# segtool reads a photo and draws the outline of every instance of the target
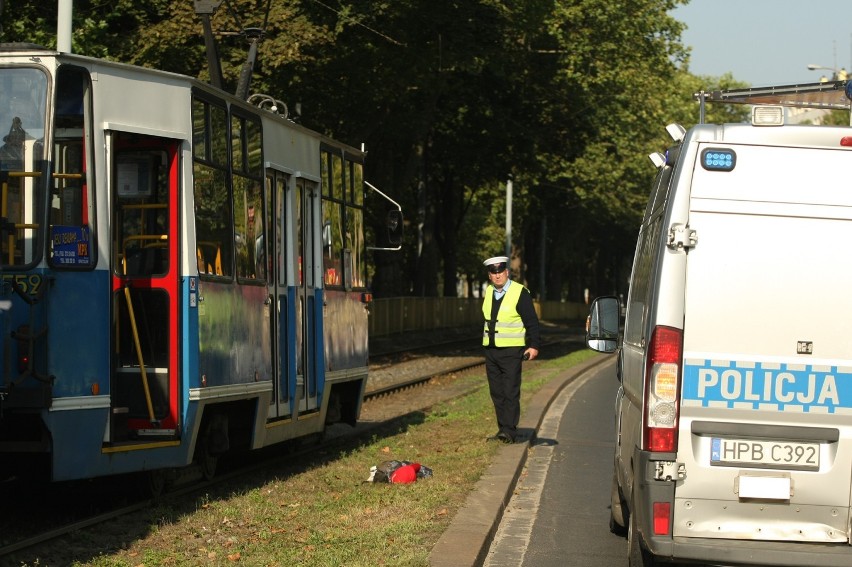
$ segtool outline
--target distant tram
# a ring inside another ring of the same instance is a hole
[[[56,481],[153,470],[155,482],[166,482],[172,471],[188,467],[209,478],[215,471],[217,458],[231,449],[255,449],[298,437],[322,433],[329,422],[356,423],[368,374],[368,314],[363,151],[337,142],[193,78],[54,51],[28,44],[0,44],[0,315],[0,478],[37,474]],[[389,235],[385,244],[398,247],[401,213],[388,198]]]

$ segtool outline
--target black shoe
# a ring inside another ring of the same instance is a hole
[[[485,441],[501,441],[501,435],[505,435],[504,433],[499,432],[487,437]]]
[[[498,440],[506,444],[510,444],[514,443],[514,439],[508,434],[504,432],[501,432],[496,435],[497,440]]]

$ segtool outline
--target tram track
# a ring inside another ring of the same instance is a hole
[[[376,374],[383,372],[396,377],[394,382],[370,388],[364,398],[361,419],[356,427],[334,426],[329,428],[321,443],[308,445],[302,440],[295,440],[283,447],[265,449],[239,459],[240,466],[232,468],[230,460],[223,460],[221,470],[214,479],[172,489],[165,495],[170,501],[215,491],[265,469],[287,469],[295,473],[320,453],[345,446],[373,433],[376,429],[412,412],[422,410],[442,401],[461,396],[484,386],[485,382],[466,383],[452,378],[484,368],[484,360],[478,347],[459,346],[444,342],[439,349],[451,348],[455,355],[437,354],[429,347],[418,349],[416,357],[405,356],[403,361],[377,370]],[[14,533],[7,526],[0,530],[0,564],[16,555],[60,539],[74,532],[97,526],[126,515],[143,513],[156,507],[159,500],[140,497],[126,503],[44,526],[44,522],[59,515],[49,513],[23,520],[20,532]],[[121,498],[128,498],[127,492],[121,489],[122,483],[132,483],[132,478],[87,480],[81,487],[91,491],[91,498],[109,499],[119,493]],[[579,347],[576,340],[548,336],[545,348],[564,345],[557,350],[571,350]],[[75,505],[62,500],[60,488],[54,497],[55,506],[61,506],[64,514]],[[18,506],[33,506],[31,498],[18,500]],[[76,498],[86,498],[82,491],[72,490]],[[20,514],[8,514],[6,522],[11,516],[21,520]]]
[[[427,382],[438,376],[470,371],[484,366],[484,358],[479,340],[459,339],[428,344],[422,344],[407,350],[391,351],[371,358],[370,377],[365,394],[365,401]],[[582,336],[579,329],[568,335],[563,327],[542,334],[542,349],[550,349],[557,345],[582,343]],[[382,363],[389,357],[394,357],[394,362],[386,366]]]

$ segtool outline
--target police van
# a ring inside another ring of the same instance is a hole
[[[600,297],[593,302],[587,327],[588,346],[603,352],[618,352],[615,449],[610,529],[627,534],[630,567],[674,563],[718,565],[852,566],[852,273],[852,127],[785,124],[791,106],[850,110],[852,81],[793,86],[698,93],[703,123],[705,103],[752,103],[751,123],[666,128],[675,141],[666,153],[651,156],[658,169],[638,236],[624,321],[616,297]]]

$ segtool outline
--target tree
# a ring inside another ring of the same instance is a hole
[[[695,123],[698,109],[691,95],[713,81],[688,74],[688,53],[679,41],[682,25],[668,14],[682,0],[533,0],[511,3],[500,0],[359,2],[232,0],[223,2],[211,20],[221,56],[225,88],[234,93],[244,64],[252,27],[264,29],[250,89],[286,102],[293,120],[368,151],[366,178],[402,203],[408,223],[402,253],[375,252],[371,282],[375,295],[455,295],[461,289],[470,294],[484,280],[481,259],[504,250],[505,182],[514,179],[513,252],[522,268],[519,276],[539,298],[580,299],[584,289],[621,291],[653,170],[646,157],[671,143],[663,128],[668,122]],[[115,0],[108,11],[92,0],[76,0],[73,44],[76,51],[209,79],[201,23],[190,0]],[[34,41],[51,45],[55,22],[54,7],[30,0],[18,3],[0,16],[5,41]],[[379,213],[367,220],[373,232],[383,231],[384,209],[377,207]],[[712,117],[736,114],[725,108],[710,110]],[[729,76],[717,84],[734,83]]]

